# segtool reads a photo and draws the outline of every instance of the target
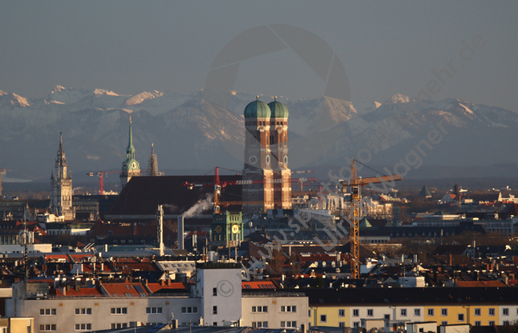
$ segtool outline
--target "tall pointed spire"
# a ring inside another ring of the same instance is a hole
[[[132,124],[131,115],[129,118],[129,141],[127,149],[127,159],[134,159],[135,157],[135,149],[133,145],[132,134]]]
[[[51,173],[51,210],[58,216],[63,216],[65,220],[72,220],[74,217],[74,213],[72,207],[72,197],[73,193],[72,182],[72,177],[71,173],[68,169],[63,143],[62,133],[60,133],[59,145],[55,165],[55,169]]]
[[[128,146],[126,152],[127,152],[125,161],[122,163],[122,167],[120,176],[121,182],[122,187],[124,187],[130,179],[134,176],[140,176],[140,166],[138,162],[135,158],[135,149],[133,145],[132,130],[132,121],[130,116],[129,119],[129,137]]]

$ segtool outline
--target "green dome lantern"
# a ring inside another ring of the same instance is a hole
[[[261,101],[258,100],[259,96],[257,96],[257,100],[250,103],[245,107],[244,113],[244,117],[247,118],[270,118],[271,116],[271,111],[267,104]]]
[[[268,104],[272,114],[272,118],[283,119],[287,119],[289,115],[289,112],[286,106],[282,103],[276,100],[276,96],[274,101]]]

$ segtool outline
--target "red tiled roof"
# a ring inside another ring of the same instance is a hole
[[[271,281],[244,281],[246,282],[242,282],[242,288],[245,289],[266,289],[275,290],[276,288],[275,284]]]
[[[141,293],[145,295],[142,296],[147,296],[148,294],[144,287],[141,283],[134,283],[127,282],[123,283],[105,283],[101,285],[107,293],[112,297],[141,297]]]
[[[166,282],[163,286],[161,283],[148,283],[147,286],[151,291],[153,293],[163,289],[172,290],[184,290],[186,289],[184,284],[180,282],[172,282],[169,286]]]
[[[78,292],[73,288],[72,288],[68,291],[63,292],[59,289],[56,289],[56,296],[59,297],[89,297],[96,296],[98,297],[103,296],[101,292],[96,288],[80,288]]]

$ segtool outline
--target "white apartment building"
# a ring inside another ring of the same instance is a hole
[[[273,290],[249,290],[243,295],[242,289],[241,266],[234,264],[204,263],[197,266],[196,285],[191,285],[191,292],[172,291],[167,294],[156,293],[151,295],[144,285],[140,283],[101,284],[95,288],[66,288],[53,292],[44,284],[39,284],[36,289],[29,285],[33,291],[27,299],[23,298],[25,287],[22,283],[13,285],[13,297],[6,300],[6,316],[11,317],[34,317],[34,332],[70,332],[95,331],[116,328],[132,327],[157,323],[170,323],[174,320],[181,326],[249,326],[275,328],[299,327],[303,324],[308,325],[308,298],[302,293],[277,292]]]

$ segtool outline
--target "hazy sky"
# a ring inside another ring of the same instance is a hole
[[[0,89],[27,97],[44,97],[57,85],[109,89],[122,94],[133,94],[148,90],[170,91],[188,93],[202,89],[212,62],[220,50],[237,35],[253,27],[270,24],[288,24],[308,30],[326,41],[342,61],[349,79],[352,101],[383,101],[396,93],[414,96],[434,78],[431,70],[439,71],[449,64],[455,68],[450,77],[442,76],[446,83],[434,96],[434,100],[453,97],[476,103],[502,107],[518,112],[518,19],[518,1],[512,1],[371,1],[211,1],[64,1],[0,1]],[[235,89],[255,94],[278,95],[293,99],[323,96],[325,84],[290,48],[240,62]],[[481,36],[482,40],[472,56],[465,50],[464,56],[471,59],[460,68],[463,40],[470,43],[475,36]]]

